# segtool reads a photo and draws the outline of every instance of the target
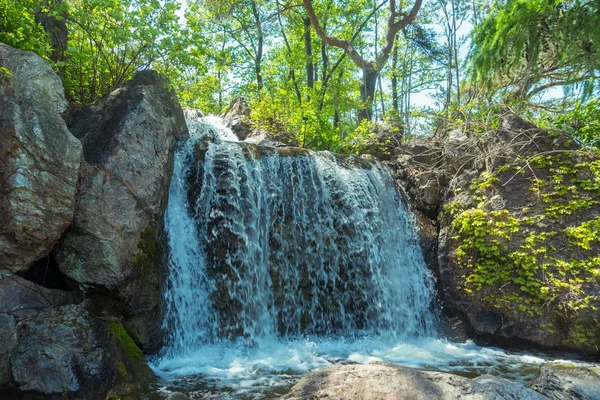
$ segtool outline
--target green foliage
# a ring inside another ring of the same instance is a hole
[[[67,99],[73,104],[87,104],[108,93],[133,75],[136,70],[147,68],[159,62],[169,51],[174,49],[179,30],[178,19],[175,13],[179,6],[175,0],[74,0],[69,2],[56,0],[46,2],[31,0],[0,0],[0,41],[20,49],[33,51],[50,60],[59,49],[54,49],[51,37],[54,31],[46,33],[36,17],[43,14],[58,21],[66,22],[67,37],[65,61],[54,61],[54,67],[61,71]]]
[[[52,62],[63,81],[67,99],[74,107],[91,102],[110,92],[137,71],[152,68],[169,78],[183,106],[198,108],[206,113],[221,114],[234,96],[243,95],[249,99],[257,125],[275,129],[285,128],[285,133],[307,148],[353,153],[358,153],[374,145],[371,127],[359,124],[359,111],[362,107],[360,69],[343,50],[323,43],[312,27],[306,25],[306,14],[301,4],[277,0],[219,1],[187,0],[0,0],[0,41],[20,49],[33,51]],[[527,96],[552,85],[580,86],[588,95],[595,88],[593,80],[598,71],[598,15],[596,3],[580,1],[509,0],[488,4],[450,0],[446,2],[425,2],[419,11],[417,23],[409,25],[397,36],[391,56],[384,66],[373,99],[375,120],[391,119],[403,127],[405,137],[447,132],[457,127],[482,135],[497,127],[499,115],[507,110],[494,105],[492,93],[483,93],[482,83],[511,92],[525,91]],[[388,4],[351,0],[312,0],[321,23],[331,35],[351,40],[355,50],[366,60],[374,60],[386,43]],[[578,105],[562,119],[549,118],[587,146],[598,146],[598,99]],[[476,24],[470,63],[475,80],[466,80],[460,55],[463,41],[456,28],[468,20]],[[43,16],[66,25],[67,39],[65,49],[55,48],[55,31],[40,24]],[[415,106],[415,92],[433,98],[429,106]],[[533,109],[518,108],[534,118],[543,114]],[[511,98],[503,106],[520,107],[521,102]],[[414,1],[396,4],[406,12]],[[565,98],[574,98],[573,92],[565,92]],[[482,20],[482,13],[488,11],[488,17]]]
[[[594,98],[584,104],[577,102],[572,110],[559,117],[557,121],[559,126],[585,146],[596,148],[600,148],[600,98]]]
[[[516,97],[527,99],[554,86],[570,86],[582,83],[585,97],[592,93],[597,71],[600,65],[596,55],[600,49],[600,34],[597,28],[600,23],[599,3],[580,0],[508,0],[504,2],[497,2],[484,22],[475,28],[473,37],[471,73],[476,81],[485,83],[489,89],[509,88]]]
[[[571,215],[579,210],[583,210],[600,203],[597,199],[600,194],[600,160],[593,160],[586,162],[575,163],[569,154],[553,156],[537,156],[532,159],[532,163],[539,168],[546,168],[551,175],[548,180],[534,179],[530,190],[539,194],[545,206],[545,214],[555,219]]]
[[[0,42],[4,43],[16,48],[24,50],[33,51],[47,58],[52,50],[46,34],[43,29],[35,20],[35,12],[40,9],[41,3],[35,0],[0,0]]]
[[[566,233],[570,237],[572,245],[577,246],[585,250],[590,250],[591,244],[596,242],[600,242],[600,217],[583,223],[577,227],[571,227],[567,228]]]

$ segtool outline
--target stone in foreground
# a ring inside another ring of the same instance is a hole
[[[311,372],[298,383],[284,399],[291,400],[313,399],[344,400],[450,400],[458,399],[469,400],[501,400],[505,399],[540,400],[548,398],[530,389],[505,379],[486,375],[472,379],[446,373],[423,371],[381,363],[372,363],[365,365],[344,365],[329,367]]]
[[[534,378],[532,385],[533,389],[555,400],[579,399],[580,400],[595,400],[600,399],[600,368],[582,367],[575,367],[571,365],[549,364],[542,365],[540,371]]]
[[[128,394],[150,383],[153,376],[140,351],[125,332],[121,324],[113,319],[103,319],[95,317],[83,306],[69,305],[41,312],[37,317],[24,320],[17,326],[19,340],[15,351],[11,357],[12,374],[20,392],[40,393],[48,396],[67,395],[74,397],[89,398],[102,395],[111,390],[116,394]]]

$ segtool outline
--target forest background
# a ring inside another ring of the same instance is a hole
[[[155,69],[170,79],[183,106],[201,109],[205,113],[221,114],[234,96],[244,95],[251,104],[252,118],[266,130],[285,131],[306,148],[358,154],[370,143],[377,123],[384,122],[401,132],[406,139],[416,136],[443,136],[457,128],[472,134],[494,128],[500,114],[508,110],[526,116],[545,129],[565,131],[587,147],[600,147],[600,103],[598,99],[600,68],[600,0],[429,0],[423,1],[359,0],[0,0],[0,41],[23,50],[33,51],[49,60],[63,81],[67,100],[74,109],[108,94],[139,70]],[[11,73],[0,69],[0,77]]]

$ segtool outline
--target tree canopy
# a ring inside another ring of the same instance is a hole
[[[500,106],[515,107],[555,128],[566,129],[560,116],[582,110],[598,95],[600,2],[580,0],[426,0],[217,0],[0,0],[0,41],[21,49],[33,51],[48,59],[63,80],[67,98],[74,108],[107,94],[137,71],[152,68],[167,76],[176,90],[183,106],[199,108],[208,113],[221,114],[233,97],[243,95],[250,100],[254,119],[265,129],[287,130],[305,147],[343,152],[358,152],[371,135],[371,121],[388,120],[400,125],[405,135],[443,134],[456,123]]]

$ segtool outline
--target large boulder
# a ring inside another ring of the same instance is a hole
[[[515,116],[502,118],[500,129],[493,133],[484,149],[488,156],[481,167],[460,172],[450,183],[442,214],[438,221],[440,227],[439,252],[440,281],[445,302],[449,309],[464,317],[476,333],[495,343],[510,345],[533,344],[546,347],[576,349],[589,354],[597,354],[600,347],[600,327],[597,310],[600,306],[600,282],[598,275],[600,244],[597,233],[600,228],[600,153],[579,148],[565,136],[549,134]]]
[[[534,378],[531,384],[532,389],[536,390],[554,400],[566,400],[570,399],[587,400],[595,400],[600,399],[600,368],[584,367],[576,367],[572,365],[567,365],[548,363],[541,366],[540,371]]]
[[[497,129],[486,132],[475,132],[467,126],[436,138],[415,141],[402,145],[399,158],[389,164],[398,183],[403,186],[414,207],[434,222],[439,237],[434,241],[429,225],[421,223],[422,243],[426,259],[437,277],[439,292],[445,303],[445,316],[457,317],[468,323],[466,329],[495,344],[515,346],[529,345],[580,350],[588,354],[597,354],[600,347],[600,326],[596,311],[600,305],[600,282],[598,278],[600,243],[596,234],[600,226],[600,153],[583,149],[566,135],[548,132],[512,113],[501,117]],[[426,256],[437,252],[437,263]]]
[[[404,127],[399,121],[372,121],[366,127],[368,130],[368,134],[350,138],[347,144],[348,149],[352,152],[357,152],[370,155],[381,161],[388,161],[396,159],[401,152],[404,135]]]
[[[83,306],[70,305],[44,311],[35,317],[21,321],[17,326],[18,342],[10,361],[13,378],[19,391],[38,393],[48,396],[65,396],[83,398],[99,397],[111,391],[116,395],[128,395],[142,390],[153,381],[153,374],[147,365],[142,354],[119,322],[113,319],[102,319],[94,316]]]
[[[72,221],[78,175],[81,157],[81,144],[69,131],[61,115],[67,107],[61,82],[46,60],[30,52],[20,51],[0,43],[0,269],[7,269],[14,273],[25,271],[35,261],[47,255]]]
[[[312,371],[300,380],[284,398],[288,400],[318,399],[337,400],[368,400],[372,399],[385,400],[449,400],[453,399],[474,400],[501,400],[505,399],[538,400],[547,399],[547,397],[516,383],[500,378],[486,375],[471,379],[447,373],[424,371],[380,363],[373,363],[365,365],[340,365]]]
[[[293,133],[289,131],[285,125],[279,121],[273,118],[268,118],[258,121],[251,120],[251,110],[246,98],[242,96],[234,99],[229,106],[225,113],[221,116],[226,127],[230,128],[235,135],[239,140],[270,147],[300,146],[300,144]]]
[[[159,321],[158,313],[160,301],[159,268],[162,258],[159,240],[172,172],[174,152],[179,141],[187,138],[188,134],[183,112],[173,91],[167,88],[169,84],[154,71],[144,71],[136,74],[132,80],[100,100],[79,110],[71,119],[70,129],[83,145],[84,160],[82,164],[75,215],[72,226],[62,239],[56,253],[56,260],[62,272],[75,281],[107,309],[123,315],[127,318],[125,322],[140,344],[147,345],[154,338]]]
[[[46,288],[4,271],[0,273],[0,388],[11,386],[13,382],[11,368],[11,357],[17,345],[17,325],[21,320],[35,317],[40,313],[52,308],[70,304],[79,301],[77,293]]]

